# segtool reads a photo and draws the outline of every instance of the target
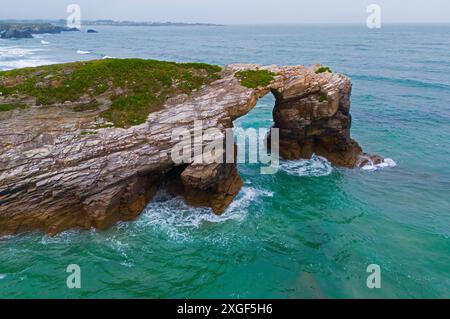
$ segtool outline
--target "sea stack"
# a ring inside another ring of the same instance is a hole
[[[0,236],[38,229],[53,235],[73,227],[106,229],[120,220],[131,220],[137,217],[161,187],[168,187],[171,194],[183,196],[190,205],[211,207],[215,213],[222,214],[243,185],[236,166],[230,163],[200,165],[193,162],[177,166],[171,158],[173,130],[179,127],[186,127],[192,130],[194,121],[201,120],[205,129],[216,128],[222,131],[232,127],[234,120],[246,114],[254,108],[259,98],[272,91],[276,100],[273,114],[275,126],[280,131],[280,155],[287,159],[309,158],[314,153],[325,157],[336,165],[353,168],[370,161],[379,162],[382,158],[364,153],[358,143],[351,138],[350,94],[352,86],[349,78],[321,66],[290,66],[230,65],[222,67],[199,63],[176,63],[135,59],[106,59],[0,72],[0,189]]]

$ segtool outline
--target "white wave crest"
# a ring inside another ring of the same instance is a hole
[[[241,209],[247,209],[251,202],[255,200],[259,197],[273,197],[274,193],[270,191],[258,189],[251,187],[243,187],[240,194],[230,205],[227,209],[225,214],[227,214],[227,212],[235,212],[240,210]]]
[[[311,177],[326,176],[331,174],[333,170],[331,163],[325,158],[317,155],[313,155],[310,159],[304,159],[293,161],[284,161],[280,163],[281,170],[285,172],[289,175],[296,176],[309,176]]]
[[[44,45],[48,45],[50,42],[43,40],[41,40],[41,44]]]
[[[120,240],[113,236],[106,239],[110,244],[109,246],[117,252],[122,256],[124,260],[120,263],[122,266],[129,267],[129,268],[134,266],[134,261],[129,257],[127,253],[126,253],[130,246],[126,243],[124,243]]]
[[[24,57],[29,55],[33,55],[33,54],[38,51],[42,51],[40,49],[22,48],[15,46],[8,46],[4,47],[0,47],[0,59],[17,58]]]
[[[75,238],[80,234],[80,230],[76,229],[71,229],[73,230],[67,230],[58,234],[54,236],[47,235],[47,234],[43,235],[40,241],[40,243],[44,245],[53,244],[59,244],[63,243],[64,244],[68,244],[72,243]]]
[[[138,227],[155,227],[161,230],[169,236],[169,238],[179,240],[188,240],[190,231],[200,228],[209,223],[220,223],[232,220],[237,221],[242,221],[247,215],[249,205],[258,198],[263,196],[272,197],[274,193],[250,187],[243,187],[237,197],[228,208],[223,215],[219,216],[213,213],[210,208],[195,208],[188,205],[179,197],[171,197],[166,193],[161,191],[151,203],[147,207],[144,211],[141,217],[136,223]]]
[[[0,274],[0,280],[4,279],[6,276],[5,274]]]
[[[0,59],[0,70],[9,70],[18,68],[33,67],[44,65],[48,65],[57,63],[58,62],[41,59],[22,59],[24,60],[6,61],[1,61]]]
[[[77,54],[83,55],[88,54],[92,53],[90,51],[78,50],[77,49]]]
[[[367,162],[369,163],[360,168],[366,171],[373,171],[384,168],[392,167],[396,167],[397,165],[397,164],[394,160],[389,158],[385,158],[381,163],[377,164],[375,164],[371,161]]]
[[[44,49],[32,48],[23,48],[15,46],[7,46],[5,47],[0,47],[0,70],[9,70],[19,68],[30,67],[34,67],[42,65],[54,64],[56,62],[45,59],[38,56],[35,54],[38,52],[44,51]]]

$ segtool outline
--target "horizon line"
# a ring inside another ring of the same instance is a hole
[[[263,25],[270,26],[278,25],[283,26],[306,25],[365,25],[365,21],[340,22],[291,22],[285,23],[281,22],[255,23],[242,23],[198,22],[169,21],[161,21],[139,20],[125,20],[103,19],[82,19],[81,21],[91,22],[106,21],[116,22],[120,23],[121,22],[159,24],[168,23],[192,25],[199,24],[205,25],[220,26],[242,26],[246,25],[251,26]],[[394,25],[421,24],[450,24],[450,21],[387,21],[382,24]],[[67,19],[58,18],[29,18],[25,19],[17,18],[0,18],[0,22],[5,21],[50,21],[48,22],[57,21],[63,21]]]

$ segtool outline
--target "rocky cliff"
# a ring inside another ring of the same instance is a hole
[[[350,136],[351,119],[350,112],[351,81],[347,77],[320,66],[263,67],[256,65],[231,65],[221,68],[204,64],[180,64],[132,59],[134,60],[103,60],[0,72],[0,235],[10,234],[37,229],[54,234],[73,227],[105,229],[120,220],[132,220],[138,215],[161,187],[166,187],[172,194],[183,196],[190,205],[211,207],[217,214],[222,213],[240,190],[242,183],[234,163],[216,163],[208,164],[188,163],[176,166],[171,157],[173,129],[186,126],[192,133],[194,120],[202,120],[204,129],[217,128],[222,131],[232,126],[235,119],[248,113],[262,96],[272,92],[276,99],[273,115],[275,126],[280,132],[280,154],[287,159],[309,158],[313,153],[326,157],[336,165],[352,168],[370,161],[379,162],[382,158],[365,154],[357,143]]]
[[[32,38],[34,34],[46,34],[48,33],[53,34],[70,31],[80,31],[76,28],[71,28],[63,26],[59,26],[48,23],[0,23],[0,38],[7,39],[16,38]]]

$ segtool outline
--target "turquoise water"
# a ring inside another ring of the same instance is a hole
[[[393,159],[398,166],[368,171],[335,168],[319,158],[308,161],[284,162],[276,175],[259,175],[259,165],[240,165],[239,169],[246,185],[223,217],[216,217],[207,210],[189,208],[178,199],[171,199],[161,193],[135,222],[122,223],[107,231],[69,231],[54,237],[33,233],[0,238],[0,297],[93,297],[150,297],[155,298],[190,297],[265,297],[394,298],[450,298],[450,151],[448,145],[450,131],[450,25],[418,26],[385,26],[380,30],[369,30],[362,26],[248,26],[161,28],[98,27],[99,34],[73,33],[43,36],[39,39],[0,41],[0,69],[103,57],[138,57],[180,61],[203,61],[211,63],[311,64],[320,62],[352,78],[354,86],[352,101],[353,137],[368,151]],[[234,123],[239,127],[270,127],[274,99],[269,95],[248,115]],[[77,263],[82,269],[82,289],[69,290],[66,286],[66,266]],[[369,290],[366,285],[368,264],[381,265],[382,289]]]

